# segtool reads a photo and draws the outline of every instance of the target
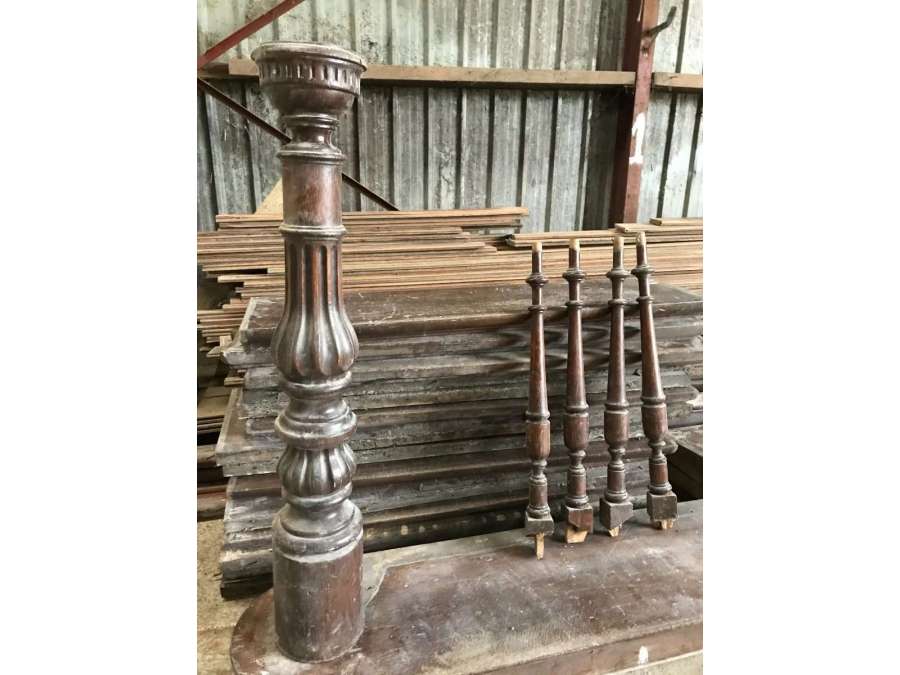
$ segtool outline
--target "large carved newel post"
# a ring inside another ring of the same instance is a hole
[[[286,287],[284,313],[273,338],[272,351],[289,403],[277,418],[276,429],[287,445],[278,467],[285,503],[273,524],[274,621],[280,651],[299,661],[323,661],[342,655],[353,646],[363,631],[363,610],[361,602],[362,521],[359,509],[349,500],[356,464],[348,442],[357,427],[357,418],[341,395],[350,382],[350,369],[358,353],[358,341],[343,306],[341,272],[342,211],[341,206],[341,165],[345,157],[332,142],[339,117],[353,102],[365,64],[357,55],[336,47],[287,42],[263,44],[251,55],[259,67],[261,88],[277,109],[292,138],[279,153],[283,171],[284,221],[280,228],[285,244]]]
[[[647,495],[647,510],[652,522],[661,529],[669,529],[677,517],[677,499],[668,480],[668,468],[664,451],[668,429],[666,400],[661,380],[650,290],[650,278],[653,271],[648,262],[646,236],[641,232],[637,236],[636,249],[637,265],[631,273],[638,278],[642,361],[641,376],[642,383],[641,406],[642,427],[651,449],[649,465],[650,483]]]

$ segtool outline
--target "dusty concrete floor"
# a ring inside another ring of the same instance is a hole
[[[226,601],[221,598],[219,591],[218,558],[223,538],[223,521],[219,519],[197,523],[198,550],[197,573],[197,597],[198,607],[197,617],[198,627],[197,644],[198,674],[203,675],[230,675],[232,672],[229,655],[229,646],[233,627],[245,608],[252,602],[252,598],[248,599]]]

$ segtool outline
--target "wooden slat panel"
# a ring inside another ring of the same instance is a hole
[[[521,205],[518,180],[522,149],[522,107],[523,93],[519,91],[496,90],[492,93],[493,117],[490,160],[492,171],[489,180],[489,202],[490,206]],[[496,40],[494,47],[493,67],[523,67],[523,53],[528,28],[526,3],[509,3],[501,13],[495,4]]]
[[[551,165],[547,158],[551,158],[554,127],[554,111],[555,93],[530,89],[525,95],[525,102],[523,163],[521,178],[521,203],[529,209],[529,217],[523,229],[530,232],[545,231],[548,226],[547,212],[548,194],[550,189]],[[558,52],[559,10],[560,0],[537,0],[530,4],[529,45],[527,68],[553,68],[557,66]]]
[[[281,144],[278,139],[254,125],[250,124],[247,129],[249,138],[251,166],[255,201],[254,210],[258,208],[280,178],[281,174],[281,165],[276,153],[281,149]],[[248,82],[244,84],[247,107],[274,126],[278,127],[278,113],[271,105],[266,97],[262,95],[258,82]]]
[[[197,54],[201,54],[230,34],[242,24],[238,16],[237,7],[234,2],[197,2]],[[225,53],[221,58],[226,60],[244,55],[238,51],[238,47],[234,47]]]
[[[687,0],[688,14],[684,40],[681,66],[679,70],[680,73],[698,74],[702,76],[703,70],[703,0]],[[702,87],[702,77],[700,81]]]
[[[313,23],[315,34],[315,42],[332,44],[350,49],[354,48],[352,38],[354,29],[352,17],[352,0],[330,0],[323,2],[316,0],[312,0],[311,5],[313,13]]]
[[[420,87],[401,87],[392,89],[393,137],[393,167],[396,204],[400,209],[422,209],[426,207],[425,186],[426,139],[425,134],[425,89]],[[391,25],[390,58],[392,63],[425,64],[425,24],[421,9],[421,3],[416,0],[391,0]]]
[[[346,157],[343,168],[344,173],[358,180],[359,175],[358,118],[358,103],[354,102],[354,106],[342,116],[338,126],[337,144]],[[344,184],[342,188],[342,207],[344,211],[354,211],[361,209],[361,196],[358,191]]]
[[[686,211],[686,215],[690,217],[702,217],[703,213],[703,163],[702,158],[703,152],[703,125],[702,104],[701,106],[697,121],[698,128],[697,135],[697,139],[693,162],[691,182]]]
[[[358,106],[360,182],[389,200],[393,201],[392,181],[391,104],[391,93],[389,88],[373,88],[360,93]],[[362,197],[362,209],[367,210],[382,210],[379,205],[366,197]]]
[[[311,2],[307,0],[312,6],[312,22],[316,41],[334,44],[351,50],[356,49],[353,39],[356,29],[353,12],[353,0],[335,0],[331,2]],[[355,101],[353,106],[340,120],[336,142],[346,157],[343,168],[344,173],[356,179],[359,179],[358,114],[358,105]],[[342,192],[342,208],[346,211],[361,209],[361,195],[355,190],[344,185]]]
[[[590,124],[584,206],[583,229],[601,229],[609,226],[609,215],[612,184],[612,171],[620,92],[597,92],[590,96]],[[597,41],[597,55],[595,67],[602,70],[621,68],[623,56],[626,2],[603,2],[600,8]]]
[[[358,131],[359,177],[361,183],[393,202],[392,185],[392,164],[393,158],[391,134],[392,111],[391,90],[386,87],[372,87],[360,93],[356,107]],[[390,30],[388,1],[357,3],[356,12],[356,49],[367,61],[382,62],[390,58]],[[381,206],[362,196],[361,205],[362,210],[382,210]]]
[[[313,14],[313,6],[317,0],[305,0],[275,20],[272,25],[275,33],[280,40],[315,41]]]
[[[249,23],[274,7],[280,0],[233,0],[235,11],[236,22],[232,27],[230,32]],[[235,51],[242,57],[249,57],[254,49],[259,45],[276,39],[274,22],[263,27],[238,44]],[[214,4],[225,4],[220,2]]]
[[[426,93],[427,119],[426,206],[432,209],[457,208],[458,172],[459,115],[460,91],[455,89],[428,89]],[[458,0],[447,0],[443,2],[428,4],[428,48],[427,59],[429,65],[459,65]]]
[[[669,149],[666,158],[665,183],[662,187],[662,207],[659,215],[665,217],[677,217],[683,215],[688,196],[687,191],[697,113],[698,94],[673,94],[672,99],[675,107],[670,117],[670,135],[668,141]],[[702,0],[694,0],[684,3],[682,11],[688,12],[683,17],[682,29],[683,35],[681,53],[675,68],[679,71],[697,72],[702,70]]]
[[[664,162],[668,138],[670,114],[674,94],[655,90],[651,95],[647,116],[642,153],[644,158],[641,176],[641,186],[637,221],[646,223],[650,217],[658,216],[660,194],[663,187]],[[682,20],[683,0],[659,0],[659,16],[661,20],[668,15],[669,9],[675,6],[677,13],[674,23],[659,34],[655,44],[653,60],[653,71],[677,71],[679,40]]]
[[[197,132],[198,136],[197,151],[197,231],[215,231],[215,216],[217,212],[215,198],[215,190],[213,180],[212,162],[207,125],[207,119],[205,95],[198,91],[197,98]]]
[[[586,149],[586,110],[588,95],[580,92],[560,91],[556,94],[556,114],[554,135],[553,164],[549,196],[550,213],[546,229],[553,231],[566,231],[581,228],[582,212],[581,197],[583,193],[583,160]],[[600,3],[596,0],[574,0],[564,3],[559,63],[561,69],[590,69],[595,65],[596,53],[594,49]]]
[[[461,141],[460,174],[460,206],[468,209],[487,206],[488,192],[488,177],[490,173],[491,94],[489,89],[464,89],[461,94],[461,114],[460,125]],[[463,48],[462,61],[464,66],[490,67],[492,58],[492,43],[494,14],[492,0],[471,0],[464,5],[462,33]]]
[[[252,212],[255,206],[253,195],[253,185],[247,124],[242,117],[207,95],[206,100],[217,207],[220,211],[235,212]],[[243,84],[239,82],[220,82],[221,91],[243,105]]]

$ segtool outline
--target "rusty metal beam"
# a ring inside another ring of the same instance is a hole
[[[304,0],[284,0],[271,9],[232,33],[208,49],[198,57],[197,66],[198,70],[202,68],[224,53],[274,20],[302,2]]]
[[[621,93],[614,158],[612,194],[609,224],[625,222],[636,222],[639,201],[644,140],[652,81],[653,49],[655,40],[660,31],[669,26],[674,19],[675,7],[671,9],[666,21],[658,25],[659,0],[629,0],[628,4],[623,62],[623,70],[636,72],[634,89]]]
[[[282,143],[290,141],[290,137],[247,108],[235,101],[218,89],[202,79],[198,78],[198,88],[260,128],[278,139]],[[390,202],[348,175],[342,173],[342,182],[358,191],[387,210],[398,211],[397,207]]]

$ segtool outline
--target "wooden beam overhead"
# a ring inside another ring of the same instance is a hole
[[[633,85],[634,73],[619,71],[564,70],[532,70],[501,68],[393,65],[370,63],[361,80],[383,83],[402,84],[486,87],[569,88],[581,88],[590,89]],[[244,58],[234,58],[228,62],[228,76],[258,77],[258,69],[252,60]]]
[[[703,88],[703,74],[680,73],[654,72],[652,78],[652,87],[655,89],[663,89],[682,92],[702,92]]]
[[[627,87],[634,88],[635,71],[547,70],[528,70],[522,69],[432,66],[391,65],[371,63],[362,77],[363,82],[415,86],[428,85],[435,86],[548,89],[594,89]],[[258,78],[258,70],[255,63],[249,58],[233,58],[227,64],[221,63],[210,64],[202,76],[210,78]],[[702,91],[702,75],[678,73],[653,73],[653,86],[678,91]]]

